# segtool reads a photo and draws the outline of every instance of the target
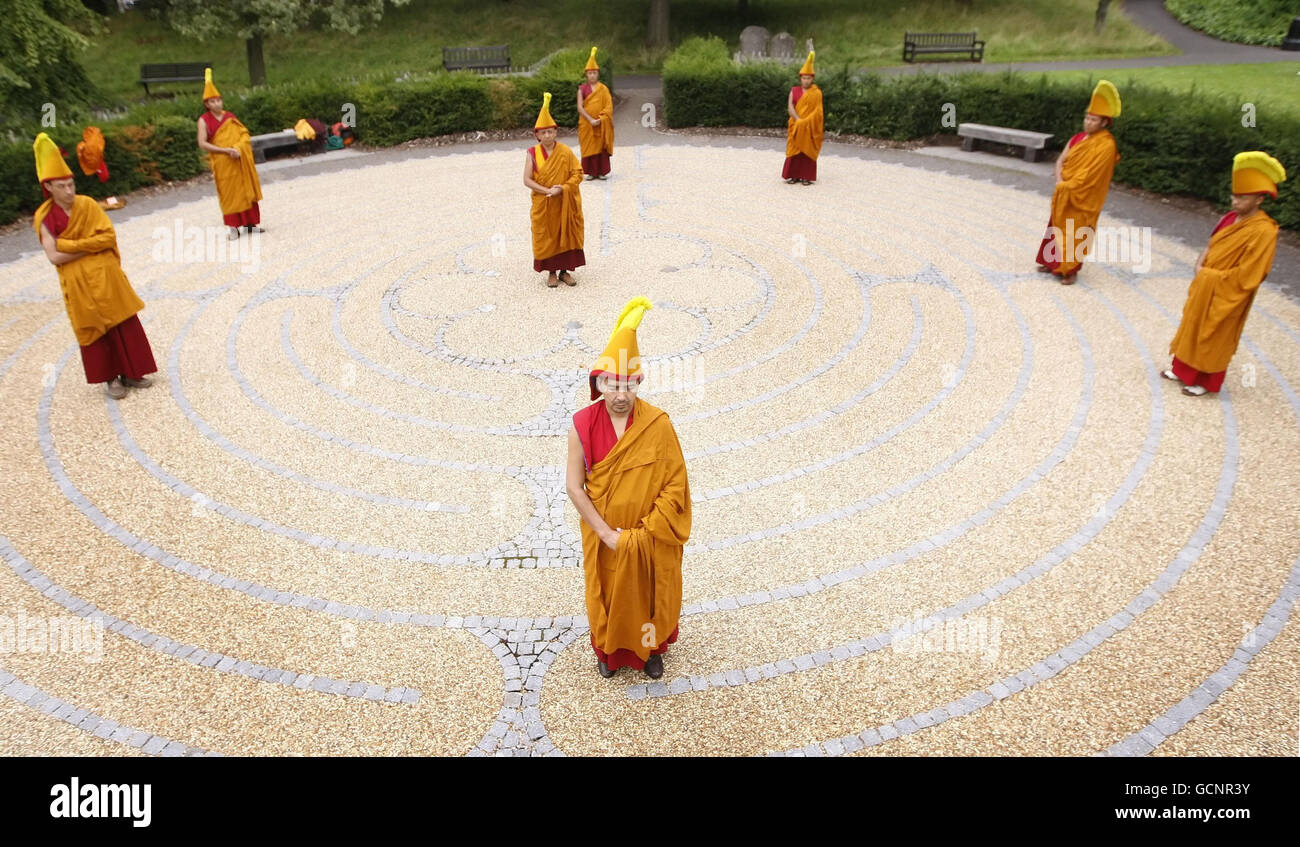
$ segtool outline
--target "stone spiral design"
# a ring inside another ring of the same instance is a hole
[[[1155,237],[1149,273],[1118,263],[1090,263],[1072,289],[1029,272],[1046,202],[1042,196],[970,177],[826,152],[815,188],[781,184],[770,152],[743,147],[636,146],[609,181],[583,184],[589,261],[576,288],[546,289],[530,268],[526,200],[511,174],[516,152],[464,152],[296,178],[269,192],[257,266],[159,257],[159,230],[216,222],[213,202],[189,202],[117,222],[124,268],[149,307],[141,314],[161,369],[154,386],[115,403],[84,384],[49,263],[34,252],[6,265],[0,281],[0,381],[10,493],[0,507],[0,615],[102,626],[102,655],[27,650],[0,654],[0,753],[253,754],[585,755],[596,754],[1290,754],[1296,747],[1297,629],[1290,625],[1300,585],[1300,307],[1264,284],[1221,397],[1188,399],[1159,377],[1198,246]],[[651,378],[645,397],[670,412],[689,462],[694,509],[680,638],[658,683],[629,671],[601,680],[587,645],[579,524],[563,488],[568,417],[586,401],[586,373],[623,301],[638,293],[655,302],[640,336]],[[304,226],[322,192],[368,214],[328,228]],[[475,215],[437,200],[475,184]]]

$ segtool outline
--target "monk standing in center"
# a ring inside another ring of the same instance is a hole
[[[635,396],[642,376],[636,332],[643,315],[652,305],[645,297],[635,297],[623,308],[606,349],[588,374],[592,397],[596,402],[575,414],[569,434],[566,491],[580,514],[584,556],[585,598],[592,643],[602,677],[611,678],[621,666],[630,666],[657,680],[663,673],[662,655],[677,638],[682,595],[682,556],[691,528],[691,501],[683,453],[670,420],[664,412]]]
[[[579,87],[577,96],[578,128],[582,167],[588,179],[605,179],[610,171],[610,157],[613,152],[613,104],[611,92],[599,79],[599,67],[596,61],[597,48],[593,46],[585,69],[586,83]]]
[[[561,281],[570,286],[578,284],[570,272],[585,264],[584,244],[585,232],[580,190],[583,174],[579,160],[567,145],[557,142],[558,127],[550,113],[551,92],[545,92],[543,105],[536,120],[534,131],[539,143],[527,151],[523,181],[532,193],[531,226],[535,272],[548,271],[547,287],[556,288]]]

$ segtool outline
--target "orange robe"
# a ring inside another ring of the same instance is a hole
[[[76,195],[66,226],[56,239],[57,250],[69,253],[85,252],[89,255],[56,267],[68,317],[79,345],[85,348],[103,337],[107,331],[132,317],[145,307],[121,269],[114,228],[106,213],[92,197]],[[34,227],[39,238],[41,226],[54,204],[52,197],[40,206],[34,215]]]
[[[228,225],[257,224],[261,219],[239,220],[232,224],[233,217],[248,212],[262,199],[260,181],[255,166],[249,130],[231,113],[225,112],[217,129],[213,132],[210,112],[204,115],[209,128],[209,142],[217,146],[235,148],[241,153],[239,160],[224,154],[209,153],[209,160],[216,185],[220,207]]]
[[[800,119],[788,118],[786,164],[783,170],[783,178],[806,178],[812,180],[816,178],[815,164],[821,149],[824,133],[823,99],[821,89],[813,83],[805,92],[800,85],[794,88],[795,103],[794,108]],[[797,157],[804,157],[812,163],[806,163]]]
[[[531,193],[531,227],[535,270],[570,270],[585,265],[584,245],[585,231],[580,190],[583,174],[579,161],[567,145],[557,142],[548,157],[539,143],[530,150],[533,160],[533,179],[545,188],[563,184],[563,192],[559,196],[551,197],[535,192]]]
[[[584,520],[582,526],[587,613],[593,647],[609,656],[621,649],[633,651],[642,663],[677,632],[682,600],[682,554],[691,528],[691,502],[683,452],[667,414],[639,398],[635,402],[631,424],[611,451],[586,472],[586,491],[597,511],[611,527],[622,528],[616,550],[610,550]]]
[[[1113,135],[1105,128],[1072,142],[1062,168],[1062,179],[1053,192],[1048,230],[1039,251],[1038,262],[1052,269],[1056,275],[1065,276],[1076,273],[1095,240],[1095,230],[1109,189],[1115,166],[1120,158]]]
[[[601,82],[597,82],[583,101],[583,107],[589,115],[600,120],[600,125],[594,127],[585,119],[580,116],[578,122],[578,135],[584,172],[594,175],[602,175],[609,172],[608,156],[612,155],[614,143],[613,108],[612,96],[608,88]]]
[[[1214,374],[1225,371],[1237,348],[1249,311],[1258,288],[1271,269],[1276,247],[1279,225],[1261,209],[1245,221],[1236,221],[1219,229],[1212,235],[1202,268],[1191,283],[1179,327],[1170,345],[1170,353],[1183,363],[1205,374]]]

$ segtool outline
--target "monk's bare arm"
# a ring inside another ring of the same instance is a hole
[[[65,264],[81,258],[88,254],[81,252],[68,253],[58,250],[56,240],[43,224],[40,229],[40,235],[41,243],[49,261],[56,266]]]
[[[577,110],[582,118],[586,120],[592,125],[594,126],[599,124],[599,119],[593,117],[585,111],[584,104],[584,100],[580,87],[577,93]]]
[[[610,527],[596,509],[585,490],[585,466],[582,446],[577,431],[571,425],[568,440],[568,457],[566,465],[566,488],[568,495],[584,521],[595,530],[603,543],[611,549],[617,549],[620,532]]]
[[[799,120],[799,116],[795,108],[793,94],[793,88],[789,94],[788,98],[787,109],[790,118],[794,120]]]
[[[555,186],[550,188],[544,186],[532,179],[533,160],[531,151],[526,153],[526,160],[523,178],[524,184],[533,192],[549,196],[554,196],[562,191],[562,186],[557,191]]]
[[[209,141],[207,127],[203,119],[199,117],[197,128],[197,141],[199,148],[211,153],[227,155],[237,159],[241,157],[238,150],[234,148],[228,148],[217,146]]]

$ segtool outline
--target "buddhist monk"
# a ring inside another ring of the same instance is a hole
[[[1281,162],[1261,151],[1238,153],[1233,162],[1231,211],[1220,220],[1211,235],[1208,245],[1197,260],[1182,317],[1169,351],[1173,356],[1171,368],[1161,372],[1166,379],[1182,381],[1184,395],[1197,396],[1220,392],[1228,364],[1236,350],[1256,292],[1271,269],[1277,242],[1279,226],[1261,207],[1266,197],[1277,198],[1277,185],[1287,177]]]
[[[570,272],[585,264],[584,246],[585,234],[580,190],[583,174],[579,160],[567,145],[557,142],[558,128],[549,111],[551,92],[545,92],[543,105],[535,123],[535,136],[539,142],[527,152],[523,180],[532,193],[531,226],[535,272],[548,271],[547,287],[555,288],[561,281],[570,286],[578,284]]]
[[[199,148],[208,152],[225,225],[230,228],[229,240],[239,238],[241,225],[249,232],[261,232],[259,202],[262,198],[260,182],[254,163],[250,133],[233,113],[225,111],[223,99],[212,81],[212,73],[209,67],[205,72],[205,86],[202,94],[205,111],[197,121],[197,140]]]
[[[666,413],[635,396],[642,376],[636,331],[651,302],[640,296],[625,305],[605,350],[588,374],[593,404],[575,414],[569,434],[566,489],[581,517],[587,617],[600,674],[608,679],[622,666],[634,667],[656,680],[663,675],[663,654],[677,639],[682,593],[682,554],[691,528],[691,502],[684,457],[674,429]]]
[[[810,51],[806,60],[799,73],[800,85],[792,87],[788,99],[787,157],[784,166],[782,176],[788,184],[809,185],[817,179],[817,161],[823,141],[824,125],[823,101],[821,89],[814,84],[814,52]]]
[[[582,167],[587,179],[605,179],[610,171],[610,157],[613,152],[613,104],[611,92],[599,79],[599,67],[596,61],[597,48],[593,46],[585,68],[586,83],[579,87],[577,96],[578,130]]]
[[[1063,285],[1074,284],[1081,264],[1095,240],[1097,223],[1108,192],[1115,165],[1120,159],[1110,128],[1122,107],[1115,85],[1102,79],[1095,88],[1083,121],[1083,131],[1070,139],[1055,166],[1056,184],[1052,199],[1048,229],[1037,254],[1038,272],[1054,274]]]
[[[128,388],[147,388],[152,382],[146,375],[157,371],[151,348],[137,314],[144,306],[121,269],[114,227],[96,200],[76,194],[74,177],[55,143],[43,132],[34,141],[37,177],[47,198],[34,215],[34,229],[50,262],[56,266],[66,310],[80,350],[87,383],[105,383],[108,395],[117,400],[125,396]]]

